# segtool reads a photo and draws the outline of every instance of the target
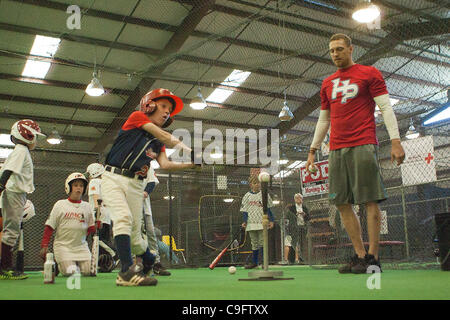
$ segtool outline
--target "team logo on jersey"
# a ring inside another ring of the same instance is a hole
[[[338,93],[342,93],[341,103],[344,104],[346,103],[348,99],[354,98],[358,93],[359,89],[357,85],[358,84],[350,84],[350,80],[342,80],[341,82],[340,78],[338,78],[331,81],[333,83],[332,96],[332,100],[337,99],[337,97]]]
[[[135,174],[138,175],[145,177],[147,176],[147,173],[149,169],[149,166],[147,165],[143,165],[145,166],[141,167],[141,170],[136,172]]]

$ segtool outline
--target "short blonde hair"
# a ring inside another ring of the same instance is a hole
[[[352,44],[352,39],[347,35],[342,33],[338,33],[333,35],[332,35],[330,39],[330,43],[331,41],[340,40],[344,40],[345,43],[349,48]]]
[[[255,175],[251,175],[248,180],[249,184],[258,183],[259,183],[259,180],[257,176]]]

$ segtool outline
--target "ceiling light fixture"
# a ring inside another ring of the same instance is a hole
[[[413,139],[418,138],[420,134],[416,130],[413,124],[413,122],[411,118],[411,123],[405,136],[408,139]]]
[[[193,99],[192,99],[190,103],[190,107],[195,110],[202,110],[206,108],[207,106],[207,104],[201,92],[201,90],[199,86],[198,89],[197,96]]]
[[[50,144],[54,145],[61,144],[63,140],[62,141],[62,137],[61,137],[56,129],[57,128],[54,128],[51,134],[48,136],[47,141]]]
[[[286,95],[286,90],[284,93],[285,98],[284,103],[284,105],[281,111],[280,110],[279,119],[282,121],[289,121],[293,119],[294,118],[293,114],[290,110],[287,104]]]
[[[93,96],[95,97],[103,95],[105,92],[105,91],[102,85],[98,79],[97,76],[97,74],[94,70],[93,77],[93,78],[87,87],[85,91],[89,96]]]
[[[357,5],[353,14],[352,13],[352,18],[358,22],[361,23],[370,23],[372,22],[380,16],[380,12],[379,7],[370,3],[370,0],[363,0],[362,2]]]

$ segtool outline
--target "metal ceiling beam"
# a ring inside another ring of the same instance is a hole
[[[98,139],[94,138],[79,136],[63,135],[59,135],[62,137],[63,141],[65,140],[78,142],[78,141],[82,142],[86,142],[93,143],[97,141],[97,140]],[[0,134],[10,134],[10,130],[4,129],[0,129]],[[38,143],[38,147],[42,147],[42,143]]]
[[[155,76],[160,75],[166,67],[171,62],[170,60],[160,63],[175,54],[182,46],[190,35],[195,29],[198,24],[209,11],[214,4],[215,0],[202,0],[197,2],[174,33],[171,38],[162,51],[165,54],[159,55],[159,66],[150,70]],[[141,98],[152,86],[156,79],[150,78],[143,78],[126,102],[119,113],[117,118],[113,121],[93,150],[99,150],[103,151],[113,140],[117,132],[123,123],[123,119],[128,117],[138,104]]]
[[[44,79],[28,77],[5,73],[0,73],[0,79],[30,83],[44,85],[48,85],[56,87],[72,89],[85,90],[88,84],[54,80],[48,79]],[[110,89],[106,88],[108,94],[125,95],[129,95],[132,93],[128,90],[120,89]]]
[[[81,103],[63,101],[59,100],[53,100],[41,98],[36,98],[23,96],[3,94],[0,93],[0,100],[13,101],[26,103],[47,105],[52,106],[80,109],[85,110],[107,112],[116,114],[119,108],[115,108],[98,105],[93,105]]]
[[[85,121],[65,119],[62,118],[48,117],[33,115],[19,114],[8,112],[2,112],[2,118],[14,119],[16,121],[21,119],[30,118],[36,121],[41,122],[46,122],[54,124],[75,125],[75,126],[90,127],[101,129],[107,129],[108,124]]]

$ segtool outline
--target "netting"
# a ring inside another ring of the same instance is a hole
[[[199,200],[199,213],[198,217],[199,223],[199,234],[202,242],[205,246],[214,250],[219,250],[225,247],[228,242],[233,239],[233,235],[239,230],[242,223],[242,214],[240,211],[240,197],[236,196],[220,195],[204,195]],[[240,245],[235,246],[230,250],[235,250],[244,245],[245,241],[241,241]]]
[[[37,254],[44,221],[55,201],[65,197],[63,183],[68,173],[83,169],[91,162],[102,161],[119,129],[145,93],[154,88],[167,88],[183,99],[185,106],[167,130],[186,129],[192,137],[202,135],[201,147],[205,149],[211,141],[204,132],[212,128],[226,137],[226,129],[258,130],[275,129],[280,137],[279,145],[280,167],[273,177],[269,192],[278,203],[273,210],[277,222],[270,232],[270,263],[288,262],[286,239],[287,205],[293,204],[293,194],[303,191],[299,169],[306,159],[319,114],[321,82],[337,70],[329,56],[329,39],[335,32],[350,35],[354,47],[353,60],[357,63],[375,66],[383,74],[399,126],[400,135],[410,161],[400,168],[390,162],[390,139],[380,111],[375,110],[379,151],[379,164],[389,198],[379,206],[383,212],[382,259],[392,262],[435,263],[434,214],[448,212],[449,184],[449,123],[442,120],[432,125],[424,122],[439,111],[448,108],[450,65],[448,6],[445,1],[424,0],[376,1],[381,10],[381,18],[370,24],[354,22],[352,16],[357,0],[204,0],[86,1],[82,0],[34,1],[11,0],[0,3],[0,87],[0,133],[9,133],[12,123],[23,118],[34,118],[48,135],[55,130],[62,134],[64,152],[38,150],[34,153],[36,190],[30,197],[36,207],[37,216],[25,225],[25,266],[32,269],[42,266]],[[259,136],[249,135],[244,138],[246,156],[243,162],[204,166],[201,170],[188,170],[171,173],[157,168],[160,183],[151,196],[155,223],[165,235],[172,235],[186,257],[187,265],[208,265],[217,253],[216,249],[226,242],[225,238],[241,224],[238,208],[239,201],[249,189],[247,181],[251,169],[260,163],[249,163],[250,148],[260,149]],[[300,256],[308,264],[339,264],[353,252],[336,208],[329,205],[326,193],[304,196],[304,205],[310,209],[311,220],[299,232],[301,239]],[[36,54],[30,50],[36,35],[58,38],[60,42],[56,51]],[[22,74],[27,61],[51,64],[45,76]],[[243,247],[227,256],[223,263],[244,263],[250,253],[248,238]],[[96,97],[85,94],[94,73],[105,89],[104,94]],[[363,230],[364,242],[368,242],[365,207],[360,205],[358,211]],[[200,94],[207,106],[204,110],[194,110],[188,106]],[[294,117],[291,121],[280,121],[279,116],[282,106],[288,106]],[[216,139],[218,149],[226,150],[226,140]],[[328,153],[323,148],[317,160],[327,161]],[[242,83],[229,77],[233,73],[246,77]],[[226,99],[218,100],[216,88],[228,94]],[[194,120],[204,125],[200,132],[195,132]],[[243,159],[234,149],[230,160]],[[422,140],[404,138],[419,133]],[[235,198],[232,204],[222,202],[222,198]]]

